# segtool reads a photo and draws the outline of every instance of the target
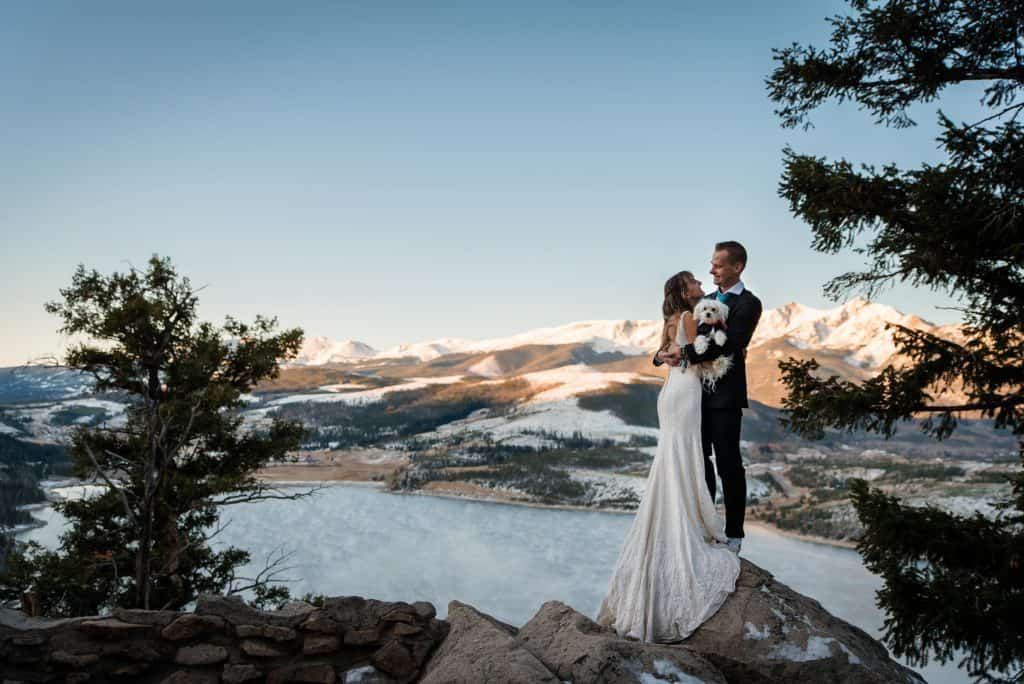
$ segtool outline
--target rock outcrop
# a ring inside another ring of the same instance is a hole
[[[892,660],[884,646],[862,630],[830,614],[815,600],[800,594],[774,579],[770,573],[744,560],[736,591],[717,613],[700,627],[686,642],[687,646],[705,655],[732,681],[739,681],[755,672],[767,681],[821,681],[877,683],[921,683],[925,681],[915,673]]]
[[[884,647],[863,631],[827,613],[818,602],[794,592],[758,567],[744,560],[736,592],[717,613],[684,642],[670,645],[645,643],[620,636],[559,601],[548,601],[523,627],[512,626],[456,600],[449,603],[447,620],[437,620],[432,604],[377,601],[358,597],[328,598],[321,608],[295,601],[279,611],[261,612],[234,598],[204,594],[193,612],[118,610],[112,616],[68,619],[32,619],[17,611],[0,610],[0,680],[7,682],[147,682],[175,684],[214,682],[299,682],[385,684],[420,682],[427,684],[539,684],[730,683],[773,684],[787,682],[924,683],[918,675],[890,659]]]
[[[559,684],[560,680],[539,660],[516,640],[516,628],[478,611],[471,606],[457,601],[450,601],[447,619],[451,625],[448,637],[428,664],[423,684],[439,684],[453,682],[503,682],[509,684]]]
[[[551,601],[545,603],[530,621],[520,629],[518,635],[522,644],[562,680],[577,682],[604,682],[610,684],[631,684],[635,682],[705,682],[709,684],[723,684],[728,681],[717,668],[696,651],[678,646],[644,643],[634,639],[625,639],[561,602]]]

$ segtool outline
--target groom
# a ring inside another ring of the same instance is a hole
[[[713,390],[704,389],[702,397],[702,421],[701,432],[707,484],[713,501],[716,494],[716,479],[711,457],[713,452],[718,474],[722,480],[726,517],[726,533],[729,547],[738,553],[744,536],[743,526],[746,500],[746,479],[740,451],[742,409],[748,407],[745,359],[746,350],[762,312],[762,305],[759,299],[746,289],[740,277],[747,263],[747,252],[739,242],[729,241],[717,243],[711,261],[710,273],[718,290],[705,298],[716,298],[730,307],[726,323],[727,342],[722,348],[712,344],[703,355],[697,354],[692,344],[688,344],[682,349],[675,344],[655,354],[654,365],[659,366],[663,363],[678,367],[684,353],[691,363],[706,361],[732,353],[733,363],[729,371],[717,381]]]

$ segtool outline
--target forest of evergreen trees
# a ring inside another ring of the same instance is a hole
[[[39,485],[39,480],[56,475],[71,475],[71,459],[65,448],[55,445],[42,445],[21,441],[6,435],[0,435],[0,529],[29,522],[31,518],[27,512],[18,510],[18,506],[43,501],[44,497]]]

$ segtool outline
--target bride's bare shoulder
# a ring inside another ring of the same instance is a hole
[[[688,339],[691,340],[695,339],[697,328],[697,323],[691,311],[687,311],[683,313],[682,318],[684,330]]]

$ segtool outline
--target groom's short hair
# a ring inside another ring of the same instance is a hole
[[[733,264],[742,263],[745,267],[747,263],[747,253],[743,245],[735,241],[723,241],[715,244],[715,251],[725,251],[728,256],[728,260]]]

